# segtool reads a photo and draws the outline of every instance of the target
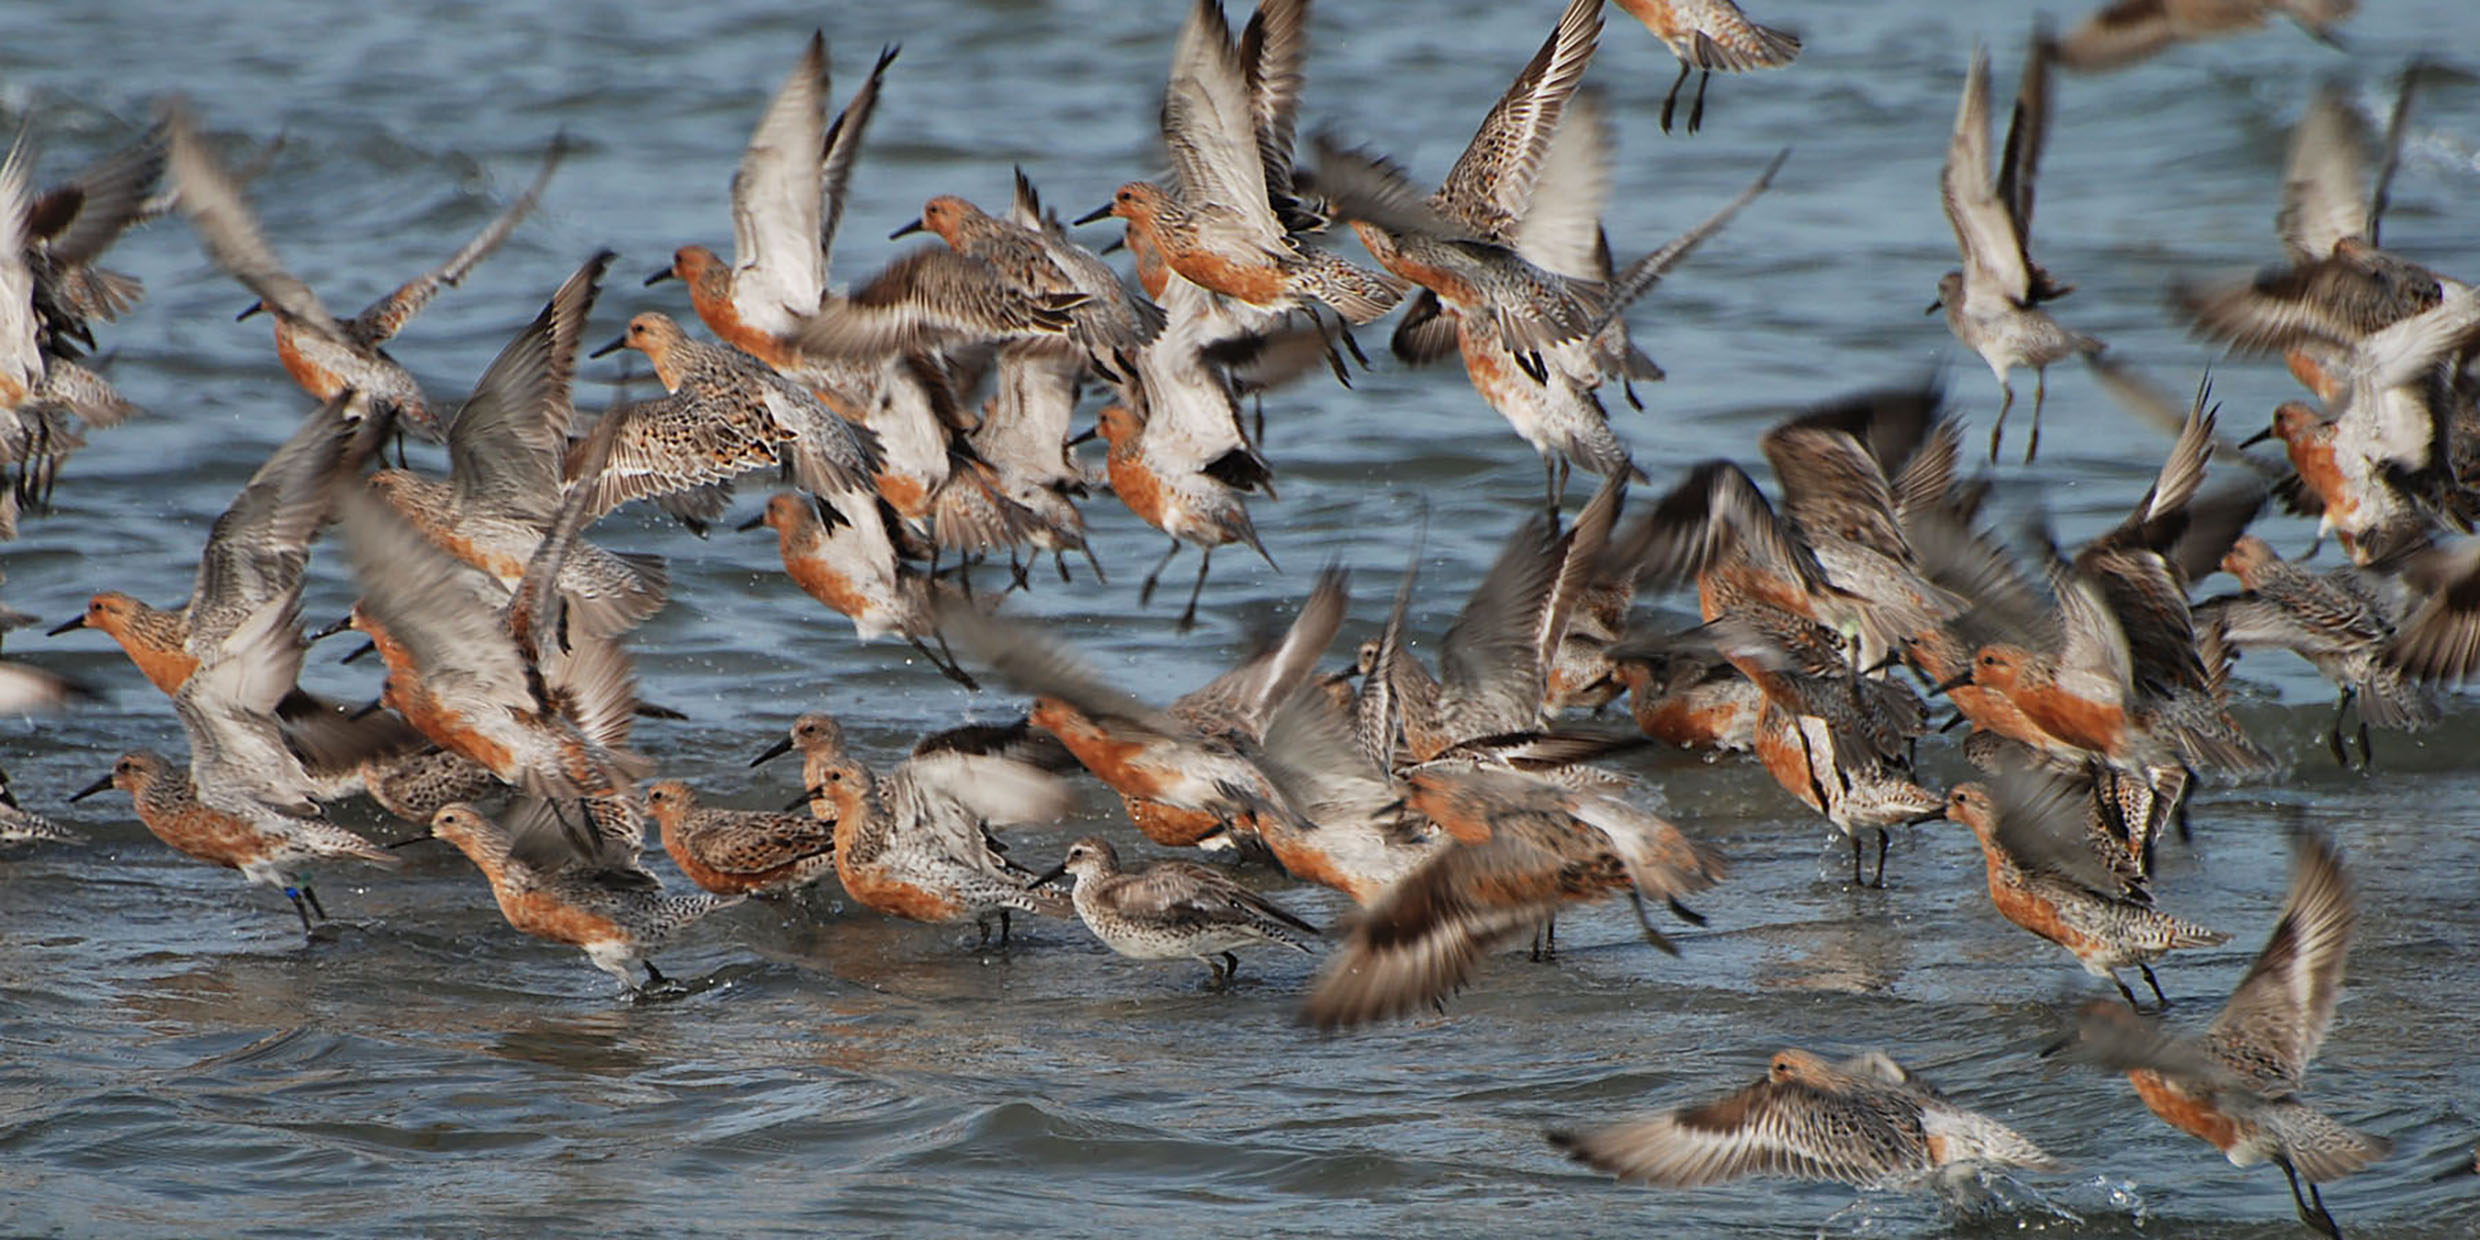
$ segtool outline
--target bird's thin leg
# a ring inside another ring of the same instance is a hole
[[[289,885],[284,891],[300,918],[305,938],[312,937],[313,933],[311,918],[298,889]]]
[[[1659,119],[1661,129],[1666,133],[1671,132],[1674,112],[1677,96],[1692,69],[1691,65],[1682,60],[1679,73],[1664,100]]]
[[[2178,837],[2182,844],[2192,844],[2193,840],[2189,801],[2192,788],[2192,779],[2187,778],[2183,767],[2183,775],[2174,803],[2173,814]],[[2146,862],[2149,873],[2151,841],[2148,840]]]
[[[2139,961],[2138,966],[2156,997],[2160,1010],[2166,1010],[2170,1005],[2159,984],[2156,976],[2147,963]]]
[[[1337,337],[1354,360],[1365,370],[1369,367],[1368,357],[1353,335],[1349,321],[1339,319],[1337,323]],[[1344,386],[1350,387],[1348,373],[1345,377]]]
[[[1090,545],[1080,544],[1079,549],[1086,559],[1095,576],[1097,583],[1107,585],[1108,579]],[[1064,581],[1066,577],[1064,556],[1060,556],[1060,569]]]
[[[2134,994],[2124,981],[2113,972],[2110,978],[2121,992],[2132,1010],[2140,1013],[2142,1010]]]
[[[1705,93],[1711,77],[1711,69],[1705,69],[1700,75],[1698,88],[1693,103],[1687,131],[1692,135],[1700,131],[1705,101]]]
[[[2040,433],[2040,420],[2045,398],[2046,366],[2036,367],[2036,395],[2024,462],[2028,464],[2032,463],[2037,453]]]
[[[299,888],[311,911],[317,920],[324,921],[329,920],[329,916],[324,910],[310,882],[304,876],[299,883]]]
[[[1347,389],[1352,387],[1348,366],[1343,351],[1339,346],[1337,339],[1330,337],[1325,341],[1324,354],[1330,370],[1341,386]]]
[[[2001,446],[2005,422],[2015,397],[2010,382],[2001,380],[2002,390],[2004,394],[2001,409],[1993,426],[1989,454],[1990,463],[1995,464]]]
[[[2284,1171],[2299,1217],[2310,1226],[2333,1240],[2342,1240],[2338,1225],[2323,1205],[2320,1192],[2311,1181],[2305,1196],[2301,1193],[2299,1177],[2293,1164],[2287,1157],[2276,1157],[2274,1161]]]
[[[1669,954],[1677,955],[1676,947],[1652,922],[1641,892],[1631,886],[1627,893],[1633,912],[1648,943]],[[1672,900],[1671,906],[1675,912],[1694,912]],[[1702,919],[1697,917],[1696,922],[1701,925]]]
[[[1140,606],[1148,605],[1158,583],[1160,575],[1183,546],[1178,539],[1173,538],[1169,548],[1149,573],[1141,586],[1140,595]]]
[[[989,943],[991,931],[990,923],[987,917],[976,918],[978,932],[976,950],[986,947]]]
[[[1209,572],[1212,547],[1201,548],[1200,566],[1192,587],[1192,591],[1186,606],[1175,627],[1177,632],[1186,633],[1194,627],[1199,600]]]
[[[1008,943],[1012,933],[1012,919],[1010,910],[1002,908],[999,912],[1001,930],[1000,931],[1000,942],[1003,947]]]
[[[1851,881],[1854,888],[1862,886],[1862,868],[1863,846],[1856,831],[1851,831],[1846,833],[1850,846],[1852,876]]]
[[[1556,470],[1556,457],[1546,454],[1542,457],[1545,473],[1545,507],[1553,513],[1558,509],[1561,489],[1558,482]]]
[[[2308,1194],[2316,1217],[2311,1225],[2316,1226],[2333,1240],[2341,1240],[2341,1233],[2337,1223],[2323,1204],[2321,1198],[2321,1189],[2311,1180],[2308,1184]]]
[[[2360,769],[2363,774],[2373,772],[2373,754],[2371,746],[2369,725],[2363,713],[2357,725],[2357,731],[2361,756]]]
[[[2346,684],[2341,690],[2328,734],[2329,747],[2340,766],[2347,770],[2351,766],[2344,738],[2343,727],[2348,709],[2353,699],[2355,690]]]
[[[640,961],[647,974],[650,985],[663,985],[668,984],[670,980],[657,969],[651,961]]]
[[[1890,832],[1883,826],[1876,828],[1877,838],[1877,854],[1872,887],[1883,889],[1883,872],[1890,844]]]
[[[969,690],[978,692],[979,685],[957,662],[942,633],[933,632],[939,647],[936,652],[917,638],[907,639],[914,648],[945,676]]]
[[[1239,959],[1230,951],[1226,950],[1221,957],[1224,964],[1224,978],[1226,982],[1236,979],[1239,966]]]

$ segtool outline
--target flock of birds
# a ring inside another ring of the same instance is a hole
[[[1693,465],[1650,505],[1602,399],[1662,373],[1628,338],[1624,310],[1766,188],[1780,159],[1699,227],[1623,266],[1601,226],[1613,121],[1583,79],[1603,29],[1602,0],[1572,0],[1437,188],[1328,131],[1296,162],[1309,0],[1264,0],[1236,35],[1217,0],[1196,0],[1179,37],[1160,119],[1172,175],[1125,185],[1083,221],[1122,220],[1134,284],[1074,238],[1021,173],[1004,212],[941,195],[900,230],[936,238],[840,293],[827,260],[892,49],[832,116],[824,37],[814,37],[762,118],[732,181],[734,258],[687,245],[647,283],[677,279],[712,343],[664,313],[638,314],[606,349],[643,352],[666,391],[579,426],[570,391],[610,252],[586,259],[453,408],[433,402],[383,347],[518,226],[562,156],[460,253],[346,319],[282,266],[229,168],[178,103],[140,143],[37,195],[21,138],[0,178],[0,445],[13,472],[4,516],[40,512],[81,435],[134,412],[82,357],[143,290],[94,261],[126,227],[177,210],[271,320],[283,368],[319,403],[213,524],[189,600],[171,609],[104,592],[61,628],[102,630],[175,705],[190,759],[132,751],[72,800],[118,788],[165,844],[287,894],[307,934],[324,915],[310,868],[398,855],[325,818],[320,803],[359,793],[470,857],[517,930],[579,948],[630,992],[666,981],[645,955],[684,925],[746,897],[782,897],[833,874],[853,900],[888,916],[1008,929],[1013,912],[1079,919],[1121,955],[1202,960],[1220,984],[1255,946],[1319,952],[1327,935],[1221,867],[1163,859],[1133,870],[1097,835],[1041,875],[1011,861],[993,830],[1064,817],[1079,767],[1121,794],[1131,823],[1157,846],[1219,850],[1346,893],[1359,905],[1302,1004],[1305,1021],[1331,1031],[1430,1011],[1526,934],[1546,959],[1567,904],[1624,897],[1652,946],[1728,866],[1602,759],[1646,743],[1745,752],[1848,839],[1855,885],[1872,835],[1882,883],[1889,827],[1944,816],[1976,833],[1995,909],[2117,986],[2055,1050],[2126,1073],[2148,1108],[2239,1162],[2281,1166],[2303,1220],[2338,1236],[2318,1189],[2389,1152],[2299,1095],[2335,1006],[2356,904],[2337,850],[2301,834],[2282,917],[2229,1003],[2200,1038],[2162,1032],[2123,977],[2177,950],[2229,938],[2155,905],[2151,861],[2200,777],[2255,778],[2275,765],[2227,710],[2229,662],[2240,649],[2296,650],[2341,692],[2330,744],[2349,763],[2348,732],[2436,723],[2436,689],[2480,665],[2480,544],[2447,540],[2472,521],[2480,294],[2377,246],[2403,110],[2381,144],[2329,88],[2295,131],[2278,226],[2288,262],[2246,280],[2170,290],[2198,332],[2246,354],[2281,354],[2313,398],[2275,411],[2286,466],[2246,457],[2224,438],[2205,388],[2183,409],[2047,311],[2069,288],[2033,259],[2028,242],[2052,65],[2093,72],[2282,11],[2325,39],[2349,0],[2122,0],[2061,38],[2036,30],[2003,146],[1993,159],[1989,60],[1973,56],[1941,181],[1963,262],[1939,281],[1937,307],[1997,376],[2082,356],[2130,406],[2177,429],[2169,459],[2121,524],[2078,548],[1993,534],[1943,396],[1930,385],[1863,392],[1782,422],[1762,437],[1777,495],[1724,459]],[[1392,350],[1416,365],[1451,355],[1546,463],[1546,505],[1521,518],[1427,665],[1415,651],[1408,571],[1381,636],[1321,670],[1351,603],[1346,573],[1323,572],[1281,639],[1168,706],[1145,701],[1003,607],[1042,552],[1090,557],[1079,502],[1097,482],[1171,540],[1141,599],[1185,545],[1200,551],[1185,627],[1220,546],[1268,555],[1245,501],[1275,488],[1242,413],[1259,392],[1368,363],[1352,331],[1402,307]],[[598,517],[643,499],[696,526],[723,518],[735,478],[763,469],[787,482],[762,508],[793,582],[872,638],[893,634],[961,683],[991,675],[1032,697],[1023,720],[931,735],[893,768],[872,769],[828,714],[803,715],[758,761],[799,753],[802,795],[781,813],[712,807],[643,756],[626,634],[666,602],[665,564],[585,541]],[[1758,1083],[1710,1102],[1552,1140],[1595,1167],[1669,1187],[1774,1173],[1876,1184],[2051,1162],[2027,1137],[1943,1098],[1883,1054],[1839,1063],[1785,1049]],[[1788,65],[1800,44],[1718,0],[1617,0],[1679,56],[1664,129],[1688,75]],[[375,703],[336,703],[297,687],[309,644],[351,628],[385,668]],[[2350,562],[2321,572],[2283,559],[2245,526],[2274,497],[2321,516]],[[362,593],[348,618],[306,634],[301,600],[312,544],[333,524]],[[1913,753],[1943,695],[1985,780],[1938,792],[1916,783]],[[72,705],[80,685],[7,663],[0,698],[14,711]],[[1102,478],[1075,461],[1071,422],[1085,388],[1101,387]],[[697,893],[670,892],[640,861],[645,817]],[[66,836],[0,790],[0,833],[17,842]],[[1694,624],[1638,611],[1638,594],[1692,588]],[[404,438],[445,441],[446,478],[406,468]],[[1625,737],[1572,720],[1626,696],[1637,728]],[[1571,466],[1603,479],[1571,517],[1563,502]],[[997,594],[971,574],[1004,551],[1011,571]],[[2244,589],[2191,602],[2217,567]],[[2250,471],[2208,492],[2211,459]],[[1376,267],[1339,252],[1346,224]]]

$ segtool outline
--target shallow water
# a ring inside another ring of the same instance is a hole
[[[120,1235],[759,1231],[1482,1235],[1525,1233],[2301,1235],[2274,1170],[2240,1170],[2152,1119],[2119,1081],[2047,1067],[2033,1053],[2097,983],[1990,911],[1969,835],[1940,825],[1899,839],[1885,892],[1848,890],[1827,831],[1749,765],[1644,755],[1634,762],[1736,867],[1675,961],[1644,949],[1617,908],[1563,917],[1559,966],[1496,960],[1446,1017],[1323,1040],[1290,1019],[1313,961],[1259,954],[1230,993],[1207,992],[1199,969],[1118,960],[1073,925],[1020,923],[1014,946],[976,952],[970,930],[897,924],[837,903],[732,909],[659,957],[692,992],[671,1003],[620,1005],[576,953],[517,937],[461,858],[416,849],[404,875],[328,878],[336,935],[305,949],[280,899],[168,853],[113,798],[61,805],[126,746],[182,747],[172,714],[99,634],[11,645],[111,688],[108,705],[0,734],[18,794],[94,838],[0,858],[0,1232]],[[902,42],[837,252],[847,281],[894,251],[878,239],[940,191],[1001,203],[1015,162],[1070,216],[1155,167],[1150,122],[1180,5],[934,1],[889,7],[446,5],[333,20],[323,8],[92,3],[28,10],[0,52],[0,103],[33,117],[48,176],[112,145],[176,91],[216,130],[288,143],[252,193],[285,260],[338,308],[355,307],[447,253],[522,183],[553,130],[581,141],[536,219],[393,346],[439,399],[454,396],[593,247],[622,251],[597,324],[645,307],[686,313],[679,287],[635,287],[681,243],[729,241],[726,187],[746,133],[812,25],[824,23],[847,91],[882,43]],[[1777,148],[1795,148],[1778,184],[1632,317],[1671,377],[1617,419],[1659,482],[1712,454],[1756,462],[1753,434],[1782,411],[1853,386],[1944,371],[1958,409],[1984,427],[1998,394],[1925,307],[1953,254],[1934,186],[1970,40],[1987,38],[2008,92],[2028,14],[1975,3],[1854,5],[1787,0],[1759,7],[1810,40],[1794,71],[1713,84],[1706,134],[1665,139],[1652,122],[1674,62],[1615,13],[1591,79],[1610,94],[1622,137],[1611,233],[1623,256],[1651,247],[1738,191]],[[2249,723],[2294,767],[2275,785],[2210,791],[2160,887],[2163,905],[2236,936],[2160,969],[2186,1020],[2209,1014],[2271,928],[2291,824],[2335,832],[2366,894],[2349,987],[2310,1096],[2398,1143],[2397,1155],[2326,1193],[2353,1235],[2471,1236],[2475,1181],[2431,1182],[2480,1132],[2480,1075],[2466,1050],[2480,939],[2475,711],[2422,738],[2379,737],[2379,777],[2340,774],[2323,752],[2324,689],[2286,658],[2249,659]],[[1348,642],[1374,629],[1425,506],[1421,631],[1439,632],[1540,480],[1533,458],[1452,369],[1408,373],[1383,362],[1348,391],[1314,381],[1265,402],[1284,498],[1255,508],[1282,575],[1230,553],[1218,560],[1201,629],[1184,639],[1134,592],[1161,540],[1105,499],[1088,506],[1111,584],[1041,577],[1010,610],[1051,619],[1132,684],[1165,699],[1223,668],[1330,556],[1361,570]],[[2480,31],[2463,0],[2372,3],[2340,56],[2287,29],[2178,52],[2119,77],[2061,80],[2036,248],[2078,291],[2058,312],[2181,391],[2211,357],[2164,318],[2163,279],[2268,262],[2284,132],[2320,75],[2356,70],[2372,108],[2402,56]],[[5,558],[8,602],[56,621],[103,587],[174,602],[212,517],[306,406],[181,224],[132,236],[113,258],[150,283],[149,301],[106,336],[117,382],[156,416],[96,438]],[[2071,1171],[2000,1182],[1988,1217],[1965,1221],[1931,1201],[1764,1180],[1685,1194],[1617,1186],[1559,1159],[1538,1132],[1728,1088],[1786,1045],[1885,1049],[2059,1153]],[[882,646],[866,648],[782,578],[771,534],[690,536],[626,512],[595,537],[672,557],[678,600],[637,638],[647,696],[692,716],[642,734],[667,771],[735,804],[780,803],[792,776],[743,767],[800,710],[835,709],[870,753],[892,760],[922,731],[1010,712]],[[1304,129],[1326,122],[1435,178],[1545,31],[1557,4],[1320,5]],[[2088,533],[2136,500],[2167,442],[2061,368],[2039,470],[2001,469],[2000,496]],[[2469,276],[2480,90],[2458,85],[2423,99],[2385,237],[2410,256]],[[2246,434],[2291,390],[2272,366],[2220,370],[2224,425]],[[1108,794],[1090,787],[1079,819],[1017,834],[1019,855],[1045,859],[1088,830],[1132,836]],[[322,552],[309,614],[339,614],[350,585]],[[312,687],[364,698],[373,682],[321,654]],[[1342,898],[1300,889],[1280,898],[1323,920]],[[581,399],[598,406],[617,367],[593,362]]]

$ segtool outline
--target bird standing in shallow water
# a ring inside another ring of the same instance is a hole
[[[312,918],[328,919],[311,885],[307,867],[321,861],[352,860],[394,869],[400,862],[394,855],[348,831],[316,818],[255,821],[201,803],[189,778],[164,757],[144,750],[121,755],[110,773],[70,797],[73,802],[116,787],[131,792],[138,816],[150,833],[186,856],[241,872],[250,882],[282,889],[297,911],[306,937],[314,933]]]
[[[1240,964],[1232,949],[1263,944],[1282,945],[1311,955],[1320,930],[1217,870],[1185,861],[1159,860],[1137,870],[1121,871],[1114,846],[1098,836],[1076,840],[1059,866],[1034,880],[1035,887],[1072,873],[1076,877],[1073,899],[1077,915],[1096,936],[1118,954],[1137,959],[1193,958],[1208,964],[1214,985],[1223,985],[1235,978]]]
[[[2115,970],[2132,964],[2139,968],[2164,1009],[2169,1005],[2149,964],[2171,949],[2218,945],[2230,936],[2154,910],[2150,895],[2127,857],[2096,855],[2085,827],[2090,791],[2072,782],[2035,776],[1988,785],[1959,784],[1949,794],[1945,816],[1971,828],[1983,847],[1991,900],[2001,914],[2019,926],[2072,952],[2088,973],[2111,980],[2135,1011],[2136,997]]]
[[[625,995],[640,991],[634,970],[643,967],[649,984],[660,985],[668,981],[644,955],[693,921],[741,900],[700,893],[681,895],[663,894],[656,879],[640,869],[624,879],[613,870],[571,860],[544,870],[528,864],[513,853],[517,835],[472,807],[461,803],[441,808],[431,821],[431,834],[461,850],[486,875],[502,914],[511,926],[531,936],[580,948],[594,965],[616,979]],[[528,812],[543,812],[539,801]]]
[[[2352,1174],[2391,1152],[2391,1140],[2347,1127],[2299,1099],[2305,1073],[2332,1023],[2356,912],[2355,896],[2334,846],[2320,836],[2303,833],[2293,836],[2293,878],[2276,927],[2249,970],[2201,1039],[2168,1035],[2110,1004],[2088,1006],[2072,1046],[2073,1056],[2125,1072],[2145,1105],[2168,1124],[2217,1146],[2235,1167],[2270,1161],[2283,1169],[2301,1220],[2335,1240],[2341,1235],[2316,1186]]]
[[[835,869],[848,895],[882,914],[933,923],[973,920],[987,942],[993,915],[999,920],[1001,944],[1009,937],[1011,909],[1064,917],[1069,905],[1054,894],[1029,890],[1030,872],[1008,860],[987,826],[1045,822],[1064,816],[1074,803],[1063,783],[1047,772],[999,753],[973,752],[962,729],[926,738],[907,759],[880,776],[849,751],[840,722],[825,713],[809,713],[793,721],[788,736],[753,759],[752,767],[797,749],[803,755],[803,782],[813,814],[834,824]]]
[[[668,780],[651,784],[644,790],[648,810],[659,826],[663,848],[685,875],[700,887],[718,894],[766,897],[784,894],[819,880],[833,869],[834,824],[808,815],[699,806],[695,792],[683,781]]]

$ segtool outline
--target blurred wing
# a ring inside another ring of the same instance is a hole
[[[355,428],[344,421],[345,398],[318,408],[264,463],[215,523],[202,555],[190,602],[190,653],[204,660],[240,625],[275,599],[299,595],[311,540],[329,512],[329,486]]]
[[[1870,1184],[1899,1169],[1879,1152],[1884,1146],[1866,1128],[1883,1126],[1889,1118],[1863,1112],[1845,1116],[1841,1101],[1799,1081],[1778,1082],[1767,1079],[1711,1103],[1576,1134],[1553,1137],[1577,1159],[1625,1179],[1675,1188],[1695,1187],[1751,1175],[1777,1175]]]
[[[338,505],[357,579],[364,592],[360,605],[394,640],[401,642],[428,684],[457,686],[511,710],[532,711],[540,706],[528,689],[527,667],[503,620],[502,607],[507,595],[497,582],[435,547],[382,500],[357,487],[341,495]]]
[[[1082,294],[1025,295],[1015,291],[989,262],[942,245],[928,245],[904,253],[864,285],[841,297],[832,298],[798,323],[798,347],[815,356],[878,360],[897,354],[1065,332],[1070,323],[1066,311],[1088,299]]]
[[[1024,692],[1061,699],[1089,716],[1123,722],[1157,734],[1177,736],[1188,733],[1186,726],[1107,681],[1062,641],[1025,623],[1007,621],[986,614],[968,604],[950,602],[939,609],[939,630],[952,643],[983,659],[995,675]]]
[[[2349,105],[2339,84],[2329,83],[2320,88],[2291,134],[2276,228],[2295,264],[2329,258],[2338,242],[2353,237],[2367,238],[2371,229],[2368,192],[2371,140],[2364,121]]]
[[[257,221],[231,176],[194,130],[186,107],[175,103],[167,112],[168,164],[183,211],[189,215],[212,259],[257,295],[272,310],[303,329],[344,343],[343,328],[308,286],[288,272],[265,241]]]
[[[25,258],[27,243],[25,224],[29,187],[25,135],[21,132],[0,168],[0,380],[16,388],[11,398],[21,400],[41,383],[46,371],[33,305],[35,289],[33,276]]]
[[[1320,974],[1303,1003],[1303,1019],[1322,1029],[1345,1028],[1416,1013],[1464,986],[1486,952],[1552,916],[1562,904],[1562,858],[1518,836],[1504,833],[1486,844],[1449,846],[1383,892],[1354,919],[1348,941]]]
[[[892,46],[883,49],[866,82],[847,102],[826,132],[823,166],[823,203],[818,240],[821,295],[847,197],[850,179],[859,157],[862,139],[873,114],[887,69],[899,52]],[[815,298],[805,304],[813,307],[820,302]]]
[[[982,822],[1000,825],[1031,825],[1058,821],[1074,811],[1077,799],[1071,786],[1057,775],[1020,761],[997,755],[950,751],[911,757],[903,765],[915,787],[956,802]]]
[[[390,339],[432,299],[440,288],[457,286],[473,267],[500,247],[526,215],[534,209],[568,148],[564,135],[554,139],[533,182],[476,235],[441,265],[413,279],[365,309],[346,329],[358,342],[374,347]]]
[[[711,488],[753,470],[777,464],[778,443],[736,420],[706,416],[689,397],[668,394],[610,409],[596,424],[585,444],[600,438],[609,439],[602,471],[582,476],[575,463],[585,452],[584,445],[573,447],[563,469],[569,488],[586,487],[594,494],[589,510],[598,516],[631,501],[693,491],[711,495]]]
[[[298,627],[299,594],[297,590],[267,601],[203,655],[200,665],[175,696],[175,706],[190,740],[193,784],[202,804],[246,818],[268,811],[292,817],[316,817],[315,785],[279,731],[274,714],[277,704],[295,689],[305,649]]]
[[[55,262],[65,265],[84,264],[99,255],[140,217],[165,168],[167,157],[164,132],[159,125],[131,144],[78,172],[63,188],[74,188],[80,200],[77,212],[62,230],[49,238],[47,250]]]
[[[1552,33],[1495,104],[1433,198],[1436,206],[1490,240],[1509,242],[1534,204],[1536,179],[1560,129],[1563,113],[1596,49],[1603,24],[1601,0],[1570,0]]]
[[[2295,1089],[2327,1032],[2338,998],[2350,936],[2356,921],[2355,897],[2334,845],[2322,836],[2304,832],[2293,836],[2293,875],[2281,917],[2268,941],[2210,1029],[2209,1043],[2244,1053],[2248,1061],[2272,1068],[2283,1086]]]
[[[2000,299],[2015,305],[2024,305],[2030,286],[2021,242],[2004,204],[1992,186],[1989,140],[1989,68],[1986,50],[1975,49],[1941,177],[1943,204],[1960,247],[1970,297]]]
[[[826,292],[826,265],[822,239],[823,161],[826,149],[825,106],[830,87],[823,32],[814,32],[800,59],[779,89],[753,133],[732,180],[735,243],[733,299],[741,320],[755,329],[776,336],[791,330],[797,317],[815,311]]]
[[[1535,188],[1509,239],[1517,253],[1540,268],[1571,279],[1599,283],[1610,279],[1599,219],[1610,192],[1613,132],[1600,92],[1581,89],[1570,100],[1538,167]]]
[[[1271,248],[1289,248],[1283,230],[1272,212],[1246,69],[1241,64],[1219,0],[1196,0],[1175,44],[1171,76],[1161,110],[1161,132],[1180,183],[1177,197],[1184,203],[1227,208],[1246,224],[1253,240]]]
[[[557,290],[536,318],[502,349],[458,413],[447,436],[458,509],[469,512],[485,509],[548,524],[562,494],[561,463],[574,413],[571,395],[580,338],[599,290],[599,280],[615,254],[607,250],[595,254]]]

